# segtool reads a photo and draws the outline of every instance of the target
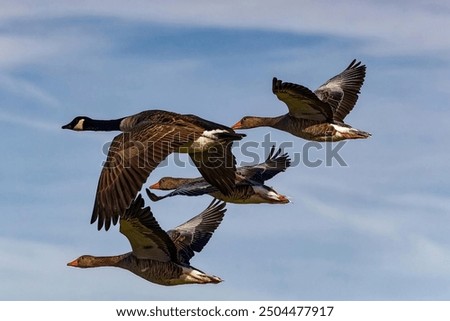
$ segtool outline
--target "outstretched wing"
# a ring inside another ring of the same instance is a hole
[[[278,149],[275,153],[275,146],[272,146],[268,156],[265,162],[256,165],[250,166],[244,166],[237,169],[237,174],[248,180],[254,181],[263,184],[265,181],[270,179],[274,176],[281,172],[283,172],[291,165],[291,161],[288,154],[286,153],[281,154],[281,149]]]
[[[225,202],[221,202],[215,199],[210,204],[206,209],[196,216],[172,230],[168,231],[167,233],[170,237],[177,248],[179,257],[182,263],[189,264],[189,260],[194,256],[194,252],[200,252],[207,243],[218,226],[221,222],[226,211],[225,206]]]
[[[203,177],[200,177],[195,180],[185,184],[181,185],[171,192],[163,196],[158,196],[150,191],[150,190],[146,188],[147,194],[152,201],[158,201],[165,198],[170,197],[181,195],[188,196],[199,196],[216,192],[218,192],[218,189],[205,181]]]
[[[342,122],[347,115],[353,108],[357,101],[360,90],[363,84],[366,72],[366,66],[355,60],[354,59],[344,71],[330,79],[324,84],[319,87],[315,92],[319,99],[329,104],[333,111],[333,118],[335,121]]]
[[[149,207],[144,207],[144,201],[140,193],[133,201],[130,206],[120,218],[120,232],[126,236],[131,245],[133,253],[136,257],[156,260],[164,262],[171,261],[178,262],[177,251],[175,246],[168,234],[162,230],[152,213]]]
[[[236,173],[236,159],[232,152],[232,148],[233,140],[225,139],[201,151],[192,152],[189,154],[193,162],[204,179],[209,183],[217,188],[225,195],[230,195],[233,191],[235,187]],[[231,139],[240,139],[242,138],[241,134],[237,134]]]
[[[116,224],[120,215],[124,213],[152,171],[170,154],[193,139],[195,133],[181,126],[162,124],[143,123],[137,126],[130,131],[120,134],[114,138],[110,146],[107,158],[100,175],[91,219],[91,223],[98,221],[98,230],[104,226],[107,231],[112,223]]]
[[[297,84],[287,82],[283,82],[274,77],[273,79],[272,88],[273,93],[282,101],[286,104],[289,110],[289,114],[293,117],[312,120],[323,121],[330,121],[333,117],[332,110],[328,104],[320,100],[312,91],[305,87]]]

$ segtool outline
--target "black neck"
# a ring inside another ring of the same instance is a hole
[[[100,131],[116,131],[121,130],[120,128],[120,124],[123,119],[124,118],[119,118],[121,119],[108,120],[104,120],[86,119],[83,125],[83,129],[85,130]]]

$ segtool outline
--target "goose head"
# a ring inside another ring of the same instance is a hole
[[[84,255],[66,264],[69,266],[81,268],[85,268],[97,266],[97,258],[93,256],[89,255]]]
[[[119,266],[122,259],[127,255],[107,256],[101,256],[83,255],[78,258],[66,264],[68,266],[80,268],[89,268],[105,266]]]
[[[77,131],[81,131],[86,130],[89,128],[89,124],[92,120],[91,118],[84,116],[77,116],[69,123],[63,126],[62,125],[62,129],[68,129]]]
[[[275,121],[279,119],[275,118],[265,117],[250,116],[246,116],[242,118],[242,119],[232,126],[232,129],[247,129],[259,127],[264,126],[272,126]]]
[[[172,190],[177,188],[182,185],[190,181],[190,179],[182,178],[168,177],[164,177],[154,184],[150,186],[150,189],[168,190]]]

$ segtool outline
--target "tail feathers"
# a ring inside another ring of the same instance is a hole
[[[343,126],[334,124],[331,126],[333,126],[335,130],[335,135],[334,133],[335,138],[344,139],[364,139],[370,137],[371,135],[370,133],[353,128],[349,126]]]
[[[348,135],[346,138],[345,134],[346,135],[345,133],[343,134],[345,138],[350,139],[363,139],[367,138],[371,136],[371,134],[367,132],[355,129],[351,129],[347,135]]]
[[[183,268],[183,271],[182,280],[183,278],[185,283],[193,283],[202,284],[211,283],[215,284],[219,283],[223,281],[220,277],[209,275],[199,270],[192,268],[185,268],[187,267]]]

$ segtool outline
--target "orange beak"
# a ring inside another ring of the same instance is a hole
[[[239,121],[230,128],[234,129],[241,129],[242,126],[241,121]]]
[[[68,263],[67,262],[67,266],[78,267],[78,263],[77,260],[73,260],[75,261],[72,261]]]
[[[160,189],[160,185],[159,182],[158,182],[154,184],[149,187],[151,189]]]

